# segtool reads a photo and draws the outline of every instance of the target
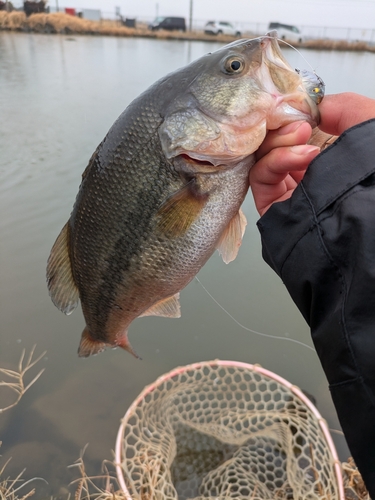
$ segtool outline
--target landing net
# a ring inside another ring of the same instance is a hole
[[[117,475],[121,487],[129,500],[228,500],[235,499],[258,500],[284,499],[293,500],[344,500],[340,463],[326,423],[310,400],[299,389],[277,375],[258,366],[237,362],[215,360],[178,368],[162,376],[143,391],[130,407],[121,423],[116,444]]]

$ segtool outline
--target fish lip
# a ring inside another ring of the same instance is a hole
[[[289,68],[290,66],[281,51],[280,46],[278,42],[277,31],[275,30],[271,30],[264,35],[260,37],[262,47],[263,51],[267,51],[267,49],[271,48],[271,51],[274,55],[273,59],[279,59]]]
[[[287,106],[291,109],[290,115],[291,117],[291,121],[300,120],[304,120],[308,122],[311,126],[313,128],[319,125],[320,121],[320,112],[318,107],[315,103],[309,96],[306,92],[305,94],[305,98],[300,101],[298,108],[293,106],[292,104],[295,99],[295,95],[281,95],[276,97],[276,107]]]

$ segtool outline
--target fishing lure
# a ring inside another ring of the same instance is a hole
[[[301,76],[303,85],[311,98],[318,105],[322,100],[324,96],[325,92],[325,84],[321,77],[320,77],[314,72],[306,70],[300,70],[296,68],[296,72]]]

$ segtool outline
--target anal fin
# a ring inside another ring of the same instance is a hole
[[[180,318],[181,316],[180,306],[179,299],[180,294],[179,293],[162,300],[156,303],[151,307],[141,314],[139,317],[150,316],[154,316],[174,318]]]
[[[232,261],[237,257],[238,252],[241,245],[247,222],[246,218],[241,209],[240,209],[237,214],[233,217],[228,225],[222,234],[218,243],[217,248],[225,263],[227,264]]]
[[[67,315],[71,314],[78,304],[79,300],[79,293],[73,277],[69,252],[69,227],[67,222],[63,228],[56,240],[52,248],[47,265],[47,281],[50,296],[55,306]]]

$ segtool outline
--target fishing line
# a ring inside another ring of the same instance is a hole
[[[314,348],[302,342],[292,338],[276,336],[277,335],[268,334],[256,331],[247,327],[239,322],[234,316],[221,305],[202,283],[197,276],[195,278],[204,290],[208,295],[220,308],[223,312],[227,315],[240,327],[244,330],[262,337],[273,339],[289,341],[295,343],[315,352],[316,352]]]
[[[259,336],[276,340],[282,340],[289,341],[296,344],[300,345],[314,352],[316,352],[314,348],[298,340],[292,338],[276,336],[276,335],[269,334],[256,331],[242,324],[227,310],[221,305],[202,283],[197,276],[195,278],[204,290],[208,295],[223,312],[228,316],[241,328],[248,332]],[[306,63],[312,70],[315,75],[317,75],[313,67],[300,51],[295,47],[289,43],[284,40],[277,38],[278,42],[280,42],[288,46],[296,51],[299,55]],[[265,35],[259,38],[275,38],[270,36]]]
[[[311,64],[309,62],[304,56],[301,52],[300,50],[299,50],[295,47],[289,43],[284,40],[280,39],[277,39],[278,41],[283,43],[296,51],[299,55],[308,65],[312,70],[314,74],[316,74],[315,70]]]
[[[311,64],[309,62],[304,56],[301,52],[300,50],[299,50],[291,44],[282,39],[278,38],[276,38],[277,41],[282,43],[286,45],[296,51],[299,55],[307,64],[312,70],[314,74],[316,74],[315,70]],[[259,38],[266,38],[273,39],[275,38],[267,35],[265,35]]]

